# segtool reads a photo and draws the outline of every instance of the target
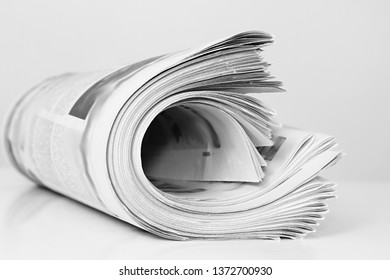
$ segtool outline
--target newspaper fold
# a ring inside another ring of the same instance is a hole
[[[318,176],[319,172],[335,163],[342,156],[333,137],[281,126],[272,109],[258,99],[245,94],[281,91],[281,83],[273,79],[267,70],[269,64],[262,59],[263,48],[273,42],[273,37],[264,32],[250,31],[181,52],[148,59],[117,70],[65,74],[50,78],[30,90],[14,107],[6,126],[6,144],[13,163],[21,172],[35,182],[150,232],[166,238],[179,240],[194,239],[259,238],[263,239],[300,238],[312,231],[327,211],[326,199],[334,197],[334,184]]]

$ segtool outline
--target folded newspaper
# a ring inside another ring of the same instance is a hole
[[[13,108],[6,127],[6,143],[10,157],[17,169],[34,182],[159,236],[175,240],[198,239],[230,239],[257,238],[261,239],[300,238],[313,231],[328,209],[326,200],[334,196],[335,184],[318,176],[319,172],[335,163],[342,156],[333,137],[281,125],[275,116],[275,112],[254,95],[246,94],[281,91],[281,83],[273,79],[267,70],[269,64],[263,60],[263,48],[273,42],[273,37],[263,32],[254,31],[242,33],[189,50],[147,59],[120,69],[85,73],[68,73],[47,79],[29,91]]]

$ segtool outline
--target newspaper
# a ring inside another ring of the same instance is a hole
[[[269,64],[263,60],[263,48],[273,43],[273,37],[265,32],[253,31],[242,33],[188,50],[144,60],[120,69],[82,73],[68,73],[47,79],[30,90],[15,104],[7,123],[5,137],[10,158],[17,169],[34,182],[159,236],[176,240],[197,239],[258,238],[263,239],[300,238],[312,231],[327,211],[326,199],[334,197],[335,184],[319,177],[320,171],[336,163],[342,155],[333,137],[281,125],[273,109],[259,99],[246,94],[282,91],[281,82],[275,81],[267,69]]]

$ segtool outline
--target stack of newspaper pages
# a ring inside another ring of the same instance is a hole
[[[281,125],[275,116],[275,112],[261,101],[261,93],[281,91],[281,83],[272,78],[266,68],[270,65],[263,60],[263,48],[273,43],[273,37],[264,32],[253,31],[242,33],[189,50],[148,59],[120,69],[85,73],[69,73],[49,78],[26,93],[11,110],[6,129],[6,143],[10,157],[16,167],[34,182],[162,237],[179,240],[194,239],[231,239],[258,238],[263,239],[300,238],[313,231],[328,209],[326,199],[334,197],[335,184],[318,176],[319,172],[335,163],[342,156],[333,137]]]

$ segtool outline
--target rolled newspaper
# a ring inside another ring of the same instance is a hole
[[[215,239],[238,238],[259,238],[263,239],[300,238],[312,231],[327,211],[325,200],[334,196],[334,184],[317,176],[320,171],[336,162],[341,156],[333,137],[281,126],[273,110],[257,98],[246,94],[280,91],[281,83],[273,80],[266,68],[270,65],[262,59],[263,48],[273,42],[272,36],[263,32],[253,31],[239,34],[192,49],[145,60],[117,70],[99,71],[87,73],[68,73],[47,79],[27,92],[14,107],[6,125],[6,143],[9,156],[18,170],[34,182],[162,237],[179,240],[199,238]]]

